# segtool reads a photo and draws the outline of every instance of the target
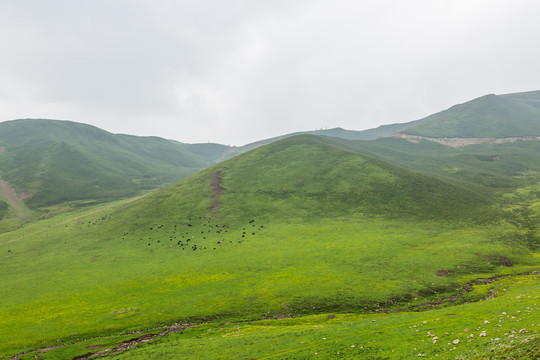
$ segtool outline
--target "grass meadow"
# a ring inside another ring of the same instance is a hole
[[[482,354],[531,353],[538,344],[537,279],[539,267],[537,222],[540,206],[537,185],[514,190],[496,201],[460,185],[450,183],[329,145],[313,137],[297,137],[266,146],[225,162],[144,197],[77,209],[31,223],[16,231],[0,234],[0,334],[0,359],[23,353],[20,358],[71,358],[113,347],[131,338],[163,331],[172,324],[201,324],[158,338],[116,357],[135,358],[303,358],[322,357],[409,358],[415,356],[472,356],[476,350]],[[480,334],[482,330],[501,333],[493,342]],[[495,283],[476,281],[501,276]],[[440,339],[435,345],[429,331]],[[519,333],[522,320],[527,332]],[[502,327],[492,328],[500,319]]]
[[[513,240],[512,226],[465,228],[437,222],[415,223],[413,228],[408,222],[389,221],[383,218],[357,216],[314,223],[298,222],[263,224],[257,220],[227,228],[210,218],[197,222],[190,220],[167,227],[156,224],[152,230],[131,234],[111,232],[107,225],[112,205],[97,208],[89,217],[71,213],[0,237],[0,270],[3,275],[1,287],[0,330],[3,336],[0,354],[13,354],[31,348],[71,342],[95,336],[112,335],[175,322],[206,322],[218,319],[230,321],[292,315],[359,312],[369,312],[383,309],[407,309],[427,299],[444,297],[460,291],[464,282],[477,277],[529,272],[537,268],[538,259]],[[508,268],[500,259],[502,255],[515,265]],[[436,276],[439,270],[448,271],[447,276]],[[180,246],[177,239],[184,239]]]

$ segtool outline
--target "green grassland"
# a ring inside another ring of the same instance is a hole
[[[500,294],[494,299],[424,312],[405,312],[390,314],[373,313],[367,314],[330,314],[306,316],[287,319],[228,324],[215,322],[193,327],[182,332],[167,336],[123,354],[115,355],[112,359],[276,359],[311,359],[315,358],[342,359],[409,359],[416,358],[465,359],[491,358],[504,359],[531,359],[540,356],[538,340],[540,302],[538,276],[525,276],[502,280],[489,286],[491,292]],[[472,292],[485,290],[475,288]]]
[[[388,308],[406,308],[428,298],[444,297],[460,291],[463,281],[477,277],[528,272],[536,268],[538,261],[528,250],[522,239],[516,240],[513,228],[459,228],[434,222],[416,222],[413,230],[408,223],[374,218],[355,217],[318,223],[295,222],[267,225],[261,229],[258,221],[228,228],[226,233],[217,234],[215,221],[194,223],[189,228],[188,219],[174,228],[156,224],[154,229],[132,235],[103,233],[97,237],[95,228],[110,221],[106,211],[96,213],[94,219],[81,218],[7,244],[2,243],[2,306],[0,312],[0,329],[3,334],[2,351],[19,352],[28,347],[37,347],[100,335],[117,333],[174,322],[199,322],[220,319],[232,320],[334,312],[365,312]],[[181,233],[192,239],[183,246],[177,243]],[[502,255],[515,265],[509,268],[500,260]],[[448,276],[436,276],[439,270],[449,271]],[[244,227],[249,231],[248,237],[242,237]],[[199,250],[193,251],[193,243],[197,244]],[[12,251],[6,254],[6,246]]]
[[[214,166],[146,197],[83,208],[31,224],[10,233],[0,234],[0,334],[0,359],[42,347],[71,344],[38,354],[43,358],[70,358],[110,347],[132,337],[132,332],[178,323],[203,323],[207,324],[154,340],[159,346],[146,346],[125,355],[146,358],[217,356],[229,357],[251,344],[248,357],[276,356],[307,359],[315,352],[332,359],[337,351],[361,351],[362,346],[387,354],[395,349],[405,359],[415,351],[412,342],[418,342],[418,353],[433,354],[409,326],[426,320],[441,341],[443,332],[455,333],[473,318],[475,329],[485,316],[492,320],[512,295],[526,293],[533,298],[540,295],[535,276],[516,276],[540,270],[538,254],[539,185],[524,173],[502,193],[492,192],[487,185],[468,186],[475,179],[435,176],[398,166],[361,151],[358,144],[311,136],[300,136],[279,141]],[[463,291],[464,285],[479,278],[488,278],[504,274],[511,294],[474,304],[492,293],[490,285],[475,285],[475,290],[453,301],[442,301],[437,312],[413,313]],[[476,349],[485,353],[499,350],[483,340],[467,345],[463,336],[460,355]],[[222,337],[233,327],[225,324],[232,321],[243,335],[236,345]],[[240,321],[267,319],[292,315],[299,318],[248,323]],[[537,338],[537,329],[528,326],[529,332],[517,339]],[[322,337],[335,337],[336,344],[325,346]],[[373,319],[382,327],[373,333]],[[389,343],[394,333],[400,346]],[[345,353],[346,357],[361,356],[360,352]],[[527,315],[538,323],[538,312]],[[369,337],[382,345],[366,344]],[[275,350],[269,345],[279,337]],[[327,314],[338,315],[329,322]],[[436,318],[453,319],[435,323]]]
[[[456,105],[444,111],[429,116],[421,120],[412,127],[404,129],[403,133],[437,138],[441,137],[488,138],[540,135],[540,123],[538,119],[540,115],[540,91],[529,92],[501,95],[486,95],[462,104]]]

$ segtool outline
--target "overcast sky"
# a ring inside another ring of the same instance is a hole
[[[338,127],[361,130],[384,124],[411,121],[489,93],[502,94],[540,89],[540,1],[530,0],[410,0],[406,1],[318,0],[46,0],[0,0],[0,121],[22,118],[64,119],[91,124],[115,133],[159,136],[184,142],[214,142],[237,145],[296,131]]]

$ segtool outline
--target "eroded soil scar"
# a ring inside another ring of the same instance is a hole
[[[211,184],[213,191],[213,193],[211,197],[213,199],[217,198],[225,189],[224,188],[220,186],[221,180],[220,176],[221,172],[222,171],[218,171],[212,174],[212,179]],[[219,208],[221,206],[221,202],[215,201],[208,209],[208,210],[214,217],[216,212]]]

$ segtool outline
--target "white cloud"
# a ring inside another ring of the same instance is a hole
[[[112,1],[9,0],[0,3],[0,120],[29,117],[61,118],[90,123],[110,131],[144,135],[156,135],[187,142],[206,141],[240,144],[293,131],[339,126],[354,129],[363,129],[386,123],[414,120],[453,105],[487,93],[503,93],[538,89],[540,74],[536,69],[540,55],[540,25],[536,18],[540,4],[534,1],[384,1],[372,2],[341,0],[255,2],[251,1]]]

